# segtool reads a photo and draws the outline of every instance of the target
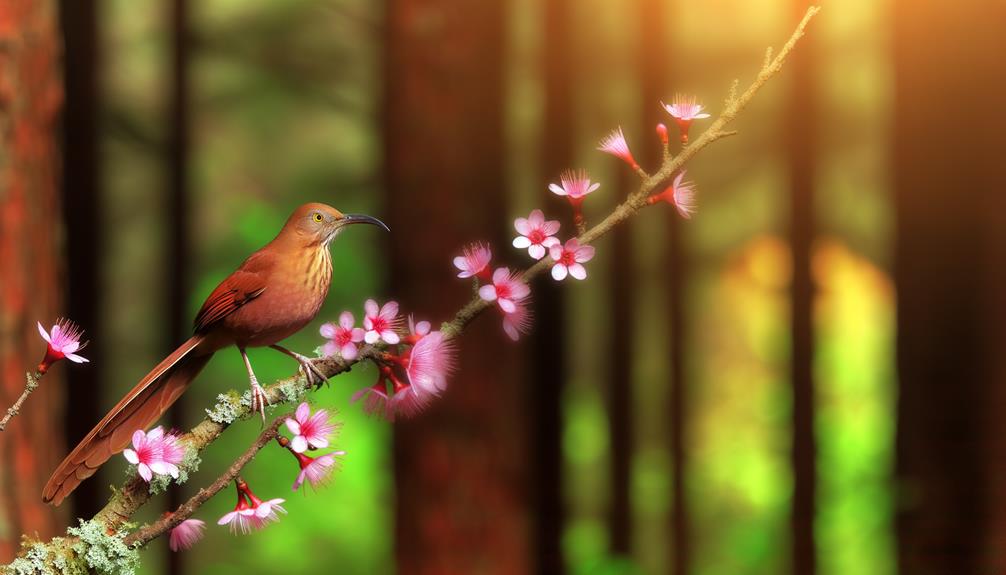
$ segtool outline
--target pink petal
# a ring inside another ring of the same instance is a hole
[[[368,344],[373,344],[380,340],[380,335],[375,330],[370,330],[365,333],[364,341]]]
[[[551,273],[552,277],[557,281],[563,280],[566,276],[568,271],[566,266],[562,264],[555,264],[552,268]]]
[[[336,329],[335,325],[329,322],[330,323],[325,323],[320,327],[319,332],[321,336],[327,339],[333,339],[336,335]]]
[[[544,215],[541,209],[534,209],[530,214],[528,220],[531,225],[535,228],[540,228],[544,221]]]
[[[515,300],[519,300],[527,297],[530,293],[530,289],[528,285],[522,282],[516,281],[511,284],[511,298]]]
[[[594,257],[595,253],[595,248],[592,246],[586,245],[588,246],[581,246],[575,251],[574,255],[575,261],[580,262],[585,262],[589,261]]]
[[[146,441],[146,435],[142,429],[136,430],[132,436],[132,444],[135,449],[139,450],[145,445]]]
[[[513,239],[512,246],[518,249],[523,249],[527,248],[532,245],[531,240],[524,236],[519,236]]]
[[[399,305],[396,301],[389,301],[382,307],[380,312],[380,316],[386,319],[393,319],[398,315]]]
[[[138,464],[139,460],[138,454],[132,449],[125,449],[123,452],[124,457],[126,458],[129,463],[134,464]]]
[[[480,287],[478,292],[480,297],[484,300],[490,302],[495,301],[497,296],[496,289],[494,285],[485,285]]]
[[[336,355],[339,351],[338,345],[334,342],[330,340],[322,346],[321,351],[322,355],[326,357],[332,357]]]
[[[542,259],[546,253],[546,249],[541,245],[535,244],[537,245],[531,245],[528,249],[529,254],[533,259],[538,260]]]
[[[578,280],[582,280],[586,278],[586,271],[583,265],[579,263],[574,263],[568,267],[569,275]]]
[[[226,514],[218,520],[218,525],[225,525],[231,523],[238,515],[238,511],[233,511]]]
[[[51,343],[51,339],[49,333],[48,334],[39,321],[37,324],[38,330],[41,336],[47,343]]]
[[[505,318],[502,323],[503,328],[508,337],[513,341],[519,341],[519,333],[514,325]]]
[[[504,312],[509,313],[513,313],[516,311],[516,307],[515,303],[511,300],[507,298],[500,298],[497,303]]]
[[[379,307],[376,301],[372,299],[368,299],[365,303],[366,316],[371,317],[376,317],[379,312]]]
[[[462,256],[456,256],[453,260],[454,266],[462,272],[458,274],[458,277],[471,277],[472,274],[469,272],[466,258]]]
[[[510,273],[509,269],[504,267],[500,267],[495,270],[492,277],[493,284],[501,284],[505,282],[509,279]]]
[[[540,244],[546,248],[550,248],[555,245],[559,245],[562,243],[555,237],[550,236],[544,239]]]
[[[352,342],[362,342],[365,337],[365,330],[361,328],[354,328],[352,332],[351,339]]]
[[[148,483],[152,480],[152,473],[150,467],[143,463],[138,464],[138,472],[141,477]]]
[[[302,424],[309,420],[310,414],[310,405],[306,402],[302,402],[297,408],[295,412],[295,417],[296,421]]]
[[[566,196],[567,194],[566,190],[559,186],[553,183],[549,185],[548,189],[554,193],[561,196]]]
[[[345,329],[352,329],[355,323],[355,319],[352,313],[348,311],[343,311],[339,317],[339,325]]]
[[[81,356],[70,353],[65,354],[65,358],[76,363],[88,363],[89,360]]]
[[[289,431],[295,435],[301,435],[301,426],[299,422],[292,418],[288,418],[285,420],[285,424]]]
[[[384,342],[390,345],[395,345],[400,342],[400,338],[398,334],[391,330],[385,330],[381,335]]]
[[[291,442],[291,447],[295,452],[300,453],[305,452],[308,448],[308,443],[305,437],[301,435],[296,435]]]
[[[517,232],[525,236],[531,234],[532,228],[528,220],[524,218],[517,218],[514,222],[514,226]]]
[[[551,236],[558,232],[561,226],[560,222],[556,220],[546,221],[542,226],[541,229],[546,235]]]
[[[354,343],[347,343],[340,348],[339,353],[342,358],[348,361],[352,361],[357,357],[358,353],[358,349]]]

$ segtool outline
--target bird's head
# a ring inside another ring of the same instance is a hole
[[[318,243],[325,247],[348,225],[362,223],[376,225],[390,232],[388,227],[378,219],[371,216],[359,214],[345,214],[330,206],[320,203],[309,203],[301,206],[291,215],[285,226],[283,231],[291,231],[301,238],[310,243]]]

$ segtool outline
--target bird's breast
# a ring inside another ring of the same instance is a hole
[[[229,319],[241,325],[245,336],[241,344],[250,347],[268,346],[278,342],[302,329],[316,317],[328,293],[332,276],[332,269],[330,255],[327,249],[320,249],[302,252],[283,260],[271,277],[268,285],[261,295],[238,310]]]

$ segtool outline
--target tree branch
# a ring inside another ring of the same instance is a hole
[[[172,513],[149,525],[142,527],[125,538],[124,543],[128,545],[144,545],[173,528],[183,521],[187,519],[204,503],[220,491],[227,487],[239,474],[245,465],[251,461],[260,450],[277,436],[280,425],[293,414],[288,414],[277,418],[263,431],[252,445],[215,481],[207,487],[202,489]]]
[[[699,152],[718,140],[736,133],[725,129],[745,108],[767,81],[779,73],[786,59],[805,32],[806,26],[819,11],[820,7],[810,7],[781,50],[773,57],[770,49],[758,74],[745,91],[738,96],[736,83],[731,89],[723,112],[700,136],[674,156],[666,153],[659,169],[651,175],[639,170],[642,180],[639,187],[598,224],[580,234],[578,238],[581,244],[588,244],[603,236],[647,205],[647,199]],[[127,543],[142,546],[186,519],[207,500],[226,486],[267,442],[276,436],[284,416],[276,419],[242,455],[215,481],[177,509],[174,514],[144,527],[125,537]],[[149,486],[138,477],[126,483],[92,519],[103,524],[109,533],[117,532],[150,498]],[[246,393],[245,399],[238,400],[236,393],[231,403],[232,416],[221,422],[209,415],[180,439],[188,448],[200,452],[212,443],[236,420],[248,418],[255,414]],[[295,401],[312,387],[302,375],[280,380],[264,388],[272,407]],[[492,304],[481,299],[476,295],[455,314],[454,318],[442,325],[441,330],[447,338],[459,337],[467,325]],[[340,358],[318,359],[315,364],[327,379],[348,371],[354,364],[376,357],[381,349],[364,345],[355,361],[346,361]],[[546,257],[523,271],[523,279],[531,280],[555,262]],[[74,540],[60,538],[48,543],[55,554],[58,541],[64,548]],[[22,550],[21,557],[28,551]]]
[[[44,374],[36,370],[36,372],[26,372],[26,384],[22,393],[16,402],[8,409],[6,414],[0,421],[0,432],[3,432],[11,419],[17,415],[30,394],[38,387],[40,378]]]

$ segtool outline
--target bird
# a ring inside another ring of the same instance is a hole
[[[245,349],[255,347],[270,347],[295,359],[310,385],[319,384],[327,379],[312,363],[311,359],[279,345],[281,341],[302,329],[315,318],[328,294],[333,274],[329,245],[346,227],[353,224],[371,224],[390,231],[378,218],[360,214],[345,214],[324,203],[308,203],[297,208],[274,239],[250,256],[212,291],[195,317],[193,335],[139,381],[85,437],[56,469],[43,489],[43,501],[58,506],[81,482],[89,477],[114,454],[126,447],[135,431],[149,428],[180,397],[215,353],[230,346],[236,346],[244,362],[250,382],[253,409],[264,415],[267,398],[254,373]]]

